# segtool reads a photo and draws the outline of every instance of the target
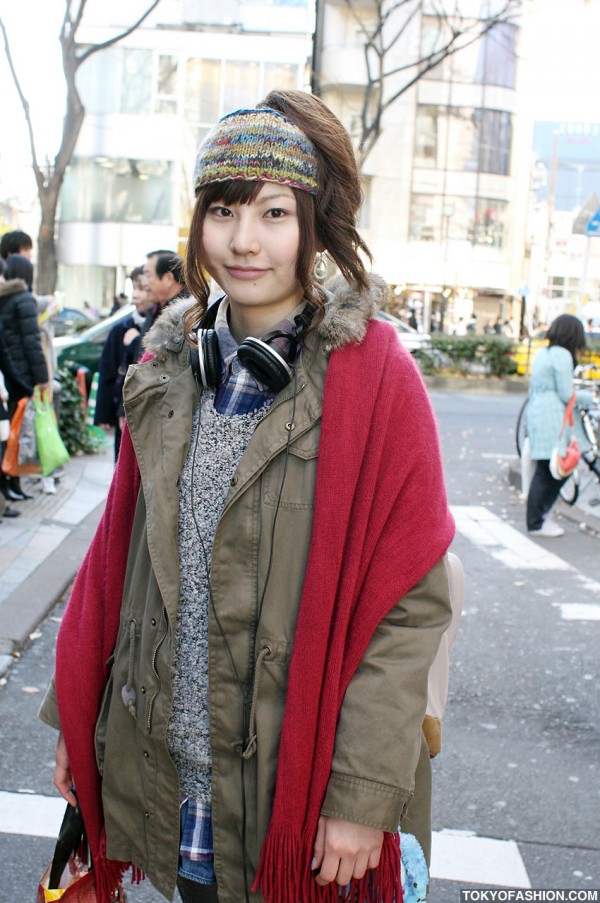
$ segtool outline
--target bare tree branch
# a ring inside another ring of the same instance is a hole
[[[523,0],[505,0],[496,12],[483,19],[461,16],[458,2],[453,5],[453,13],[449,13],[442,0],[429,0],[428,16],[438,22],[437,35],[432,51],[389,66],[388,61],[390,53],[405,35],[419,13],[424,14],[425,0],[398,0],[387,3],[383,0],[375,0],[376,21],[371,24],[363,18],[352,0],[344,0],[365,39],[363,48],[367,77],[361,112],[361,134],[358,144],[359,157],[362,165],[381,134],[383,115],[398,99],[429,72],[445,60],[480,40],[501,24],[514,24],[520,13]],[[407,79],[391,93],[385,93],[390,80],[405,72]]]
[[[108,40],[88,47],[78,55],[83,45],[77,42],[77,32],[83,20],[87,0],[65,0],[65,9],[59,34],[63,71],[66,84],[66,106],[60,143],[52,167],[42,169],[38,163],[29,103],[25,97],[15,69],[4,24],[0,20],[9,67],[23,108],[28,129],[32,158],[32,166],[37,187],[41,211],[41,220],[38,238],[37,289],[42,293],[52,293],[56,287],[57,267],[55,239],[56,217],[60,193],[67,170],[75,150],[85,115],[85,110],[77,88],[76,75],[79,66],[93,54],[117,43],[136,30],[157,6],[160,0],[149,2],[146,10],[133,25]]]
[[[134,24],[119,34],[99,44],[89,47],[84,53],[79,56],[77,65],[80,65],[93,54],[110,46],[120,41],[136,30],[158,5],[161,0],[155,0],[146,11]],[[83,7],[88,0],[81,0]]]
[[[23,109],[27,126],[32,157],[32,166],[37,185],[39,191],[43,186],[44,180],[43,174],[39,166],[30,112],[30,106],[24,94],[14,66],[7,33],[2,19],[0,17],[0,28],[2,31],[6,56],[14,83]]]

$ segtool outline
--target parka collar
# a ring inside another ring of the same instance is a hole
[[[29,291],[27,284],[21,278],[17,278],[4,281],[0,281],[0,299],[6,297],[25,291]]]
[[[327,351],[336,350],[351,342],[361,342],[364,338],[368,322],[376,316],[377,312],[387,299],[389,289],[384,280],[376,275],[370,275],[368,291],[362,292],[349,285],[342,276],[337,276],[326,285],[325,292],[327,297],[324,315],[316,330],[322,340]],[[170,303],[159,316],[156,322],[146,336],[144,343],[146,350],[159,357],[167,351],[180,351],[184,343],[184,315],[193,303],[193,299],[186,298]]]

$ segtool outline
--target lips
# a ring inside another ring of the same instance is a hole
[[[250,267],[231,266],[233,267],[226,267],[227,272],[234,278],[249,280],[259,278],[267,272],[269,272],[265,269]]]

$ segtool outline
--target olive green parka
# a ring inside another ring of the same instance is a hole
[[[260,894],[249,894],[270,817],[289,664],[310,541],[324,382],[330,350],[361,339],[387,288],[374,278],[370,296],[359,296],[342,283],[329,298],[323,322],[306,339],[292,382],[282,391],[255,430],[232,480],[213,542],[209,615],[209,696],[212,757],[212,811],[215,868],[220,903],[262,900]],[[174,896],[178,864],[180,797],[177,772],[165,743],[172,705],[171,674],[179,592],[178,516],[179,479],[190,444],[192,417],[198,396],[183,335],[183,314],[190,300],[168,307],[147,336],[146,347],[156,358],[130,368],[124,386],[125,411],[142,479],[130,545],[119,631],[112,668],[96,730],[97,761],[101,774],[108,857],[137,864],[168,899]],[[430,829],[429,761],[421,730],[426,704],[428,671],[451,615],[445,558],[441,560],[382,620],[348,689],[341,710],[331,774],[321,813],[393,832],[402,818],[404,828],[416,834],[428,854]],[[257,741],[255,755],[243,758],[251,709]],[[52,689],[42,708],[42,719],[59,726]],[[123,696],[125,687],[136,689],[137,703],[134,709]]]

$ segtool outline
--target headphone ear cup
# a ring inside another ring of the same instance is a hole
[[[222,362],[217,334],[216,330],[210,329],[199,329],[197,335],[198,358],[200,378],[203,388],[216,388],[219,384],[221,378],[222,366]]]
[[[292,380],[293,372],[284,353],[274,349],[263,340],[253,337],[248,337],[238,347],[237,355],[240,362],[251,374],[257,381],[272,391],[279,392]]]

